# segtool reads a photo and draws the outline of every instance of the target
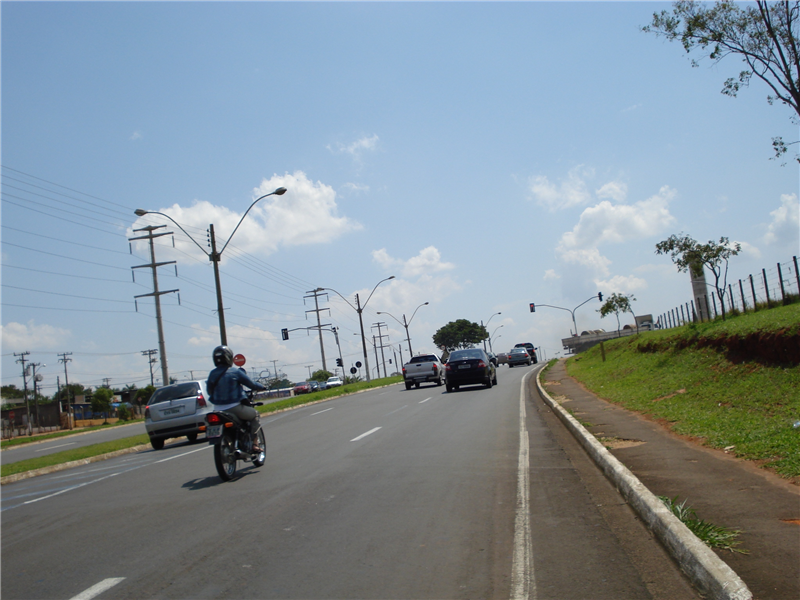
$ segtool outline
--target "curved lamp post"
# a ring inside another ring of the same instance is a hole
[[[391,276],[378,282],[375,286],[367,299],[362,306],[360,302],[359,294],[356,294],[356,306],[349,302],[343,295],[333,288],[318,288],[321,290],[326,290],[334,292],[339,296],[352,308],[357,311],[359,317],[363,355],[366,369],[367,381],[371,381],[369,371],[368,356],[366,346],[366,341],[363,324],[362,313],[364,309],[379,285],[384,282],[395,278],[395,276]]]
[[[405,314],[403,314],[403,320],[402,322],[390,313],[386,312],[377,312],[378,315],[384,314],[389,316],[396,320],[399,324],[403,325],[406,331],[407,335],[407,339],[409,350],[411,357],[413,357],[413,351],[411,347],[410,337],[408,328],[416,313],[419,308],[426,305],[429,305],[429,302],[425,302],[417,307],[412,315],[411,319],[406,322]]]
[[[487,327],[489,323],[493,317],[501,314],[501,312],[497,312],[490,316],[486,323],[486,325],[485,326],[482,320],[481,322],[481,327]],[[484,351],[486,351],[486,339],[483,340]],[[491,339],[490,341],[490,347],[491,345]]]
[[[489,339],[490,352],[494,353],[493,352],[492,343],[492,339],[498,330],[504,326],[505,325],[501,325],[496,328],[492,335]],[[502,336],[497,336],[500,337]]]
[[[211,246],[211,253],[207,252],[188,232],[170,216],[162,212],[137,209],[133,212],[140,217],[149,214],[157,214],[165,217],[171,221],[192,241],[200,248],[203,253],[207,255],[210,261],[214,263],[214,271],[216,288],[217,306],[219,321],[221,345],[227,345],[227,337],[224,316],[221,287],[219,273],[219,264],[223,252],[240,226],[242,222],[254,205],[264,198],[274,195],[283,195],[288,189],[281,187],[254,200],[245,212],[229,237],[219,252],[216,249],[216,243],[213,224],[209,224],[209,230]]]

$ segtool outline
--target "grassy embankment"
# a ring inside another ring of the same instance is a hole
[[[6,476],[74,461],[82,460],[96,456],[130,448],[144,444],[149,444],[149,435],[141,434],[119,440],[87,446],[83,448],[54,453],[41,457],[5,464],[0,467],[0,476]],[[326,390],[289,398],[258,407],[260,413],[271,413],[352,393],[401,382],[402,375],[365,382],[360,382]],[[66,431],[29,438],[20,438],[3,442],[2,449],[16,444],[68,436],[78,431]],[[111,425],[81,429],[81,432],[111,427]]]
[[[567,372],[604,399],[656,420],[677,433],[759,464],[794,482],[800,482],[800,310],[800,303],[711,322],[662,331],[646,332],[604,343],[605,363],[599,345],[567,361]]]

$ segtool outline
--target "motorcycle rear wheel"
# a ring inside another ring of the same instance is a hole
[[[215,464],[219,477],[224,481],[230,481],[235,475],[237,464],[234,438],[229,435],[225,435],[218,445],[214,445],[214,456]]]
[[[253,465],[256,467],[260,467],[264,465],[266,461],[266,452],[265,437],[263,429],[259,429],[257,434],[259,445],[262,449],[262,452],[257,455],[253,460]]]

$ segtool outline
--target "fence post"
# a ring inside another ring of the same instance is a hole
[[[747,310],[746,305],[745,297],[744,297],[742,281],[740,278],[739,281],[740,293],[743,306],[743,311],[745,314]]]
[[[695,324],[698,320],[698,316],[695,307],[694,300],[691,301],[692,313],[692,319]]]
[[[793,256],[794,269],[797,282],[798,290],[798,295],[800,295],[800,273],[798,270],[798,264],[797,257]]]
[[[767,277],[765,269],[762,269],[762,273],[764,285],[767,301],[767,307],[769,308],[771,305],[771,301],[769,293]]]
[[[716,299],[714,294],[711,295],[712,301],[712,303],[714,311],[714,317],[715,319],[718,315],[718,313],[716,305]]]
[[[781,294],[781,300],[784,305],[786,302],[784,283],[782,275],[781,264],[777,262],[777,266],[780,284]]]
[[[749,277],[750,280],[751,290],[753,297],[754,311],[758,310],[757,309],[757,298],[754,286],[754,280],[752,274]]]
[[[729,284],[728,288],[728,292],[730,300],[730,309],[732,313],[735,309],[735,301],[733,293],[731,284]]]

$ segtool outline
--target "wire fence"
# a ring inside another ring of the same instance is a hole
[[[657,320],[656,327],[662,329],[678,327],[691,322],[699,322],[711,320],[728,315],[755,311],[800,301],[800,273],[798,269],[798,260],[795,255],[789,262],[777,263],[775,267],[769,269],[763,268],[760,273],[739,280],[735,283],[728,284],[721,298],[713,291],[674,308],[660,315]]]

